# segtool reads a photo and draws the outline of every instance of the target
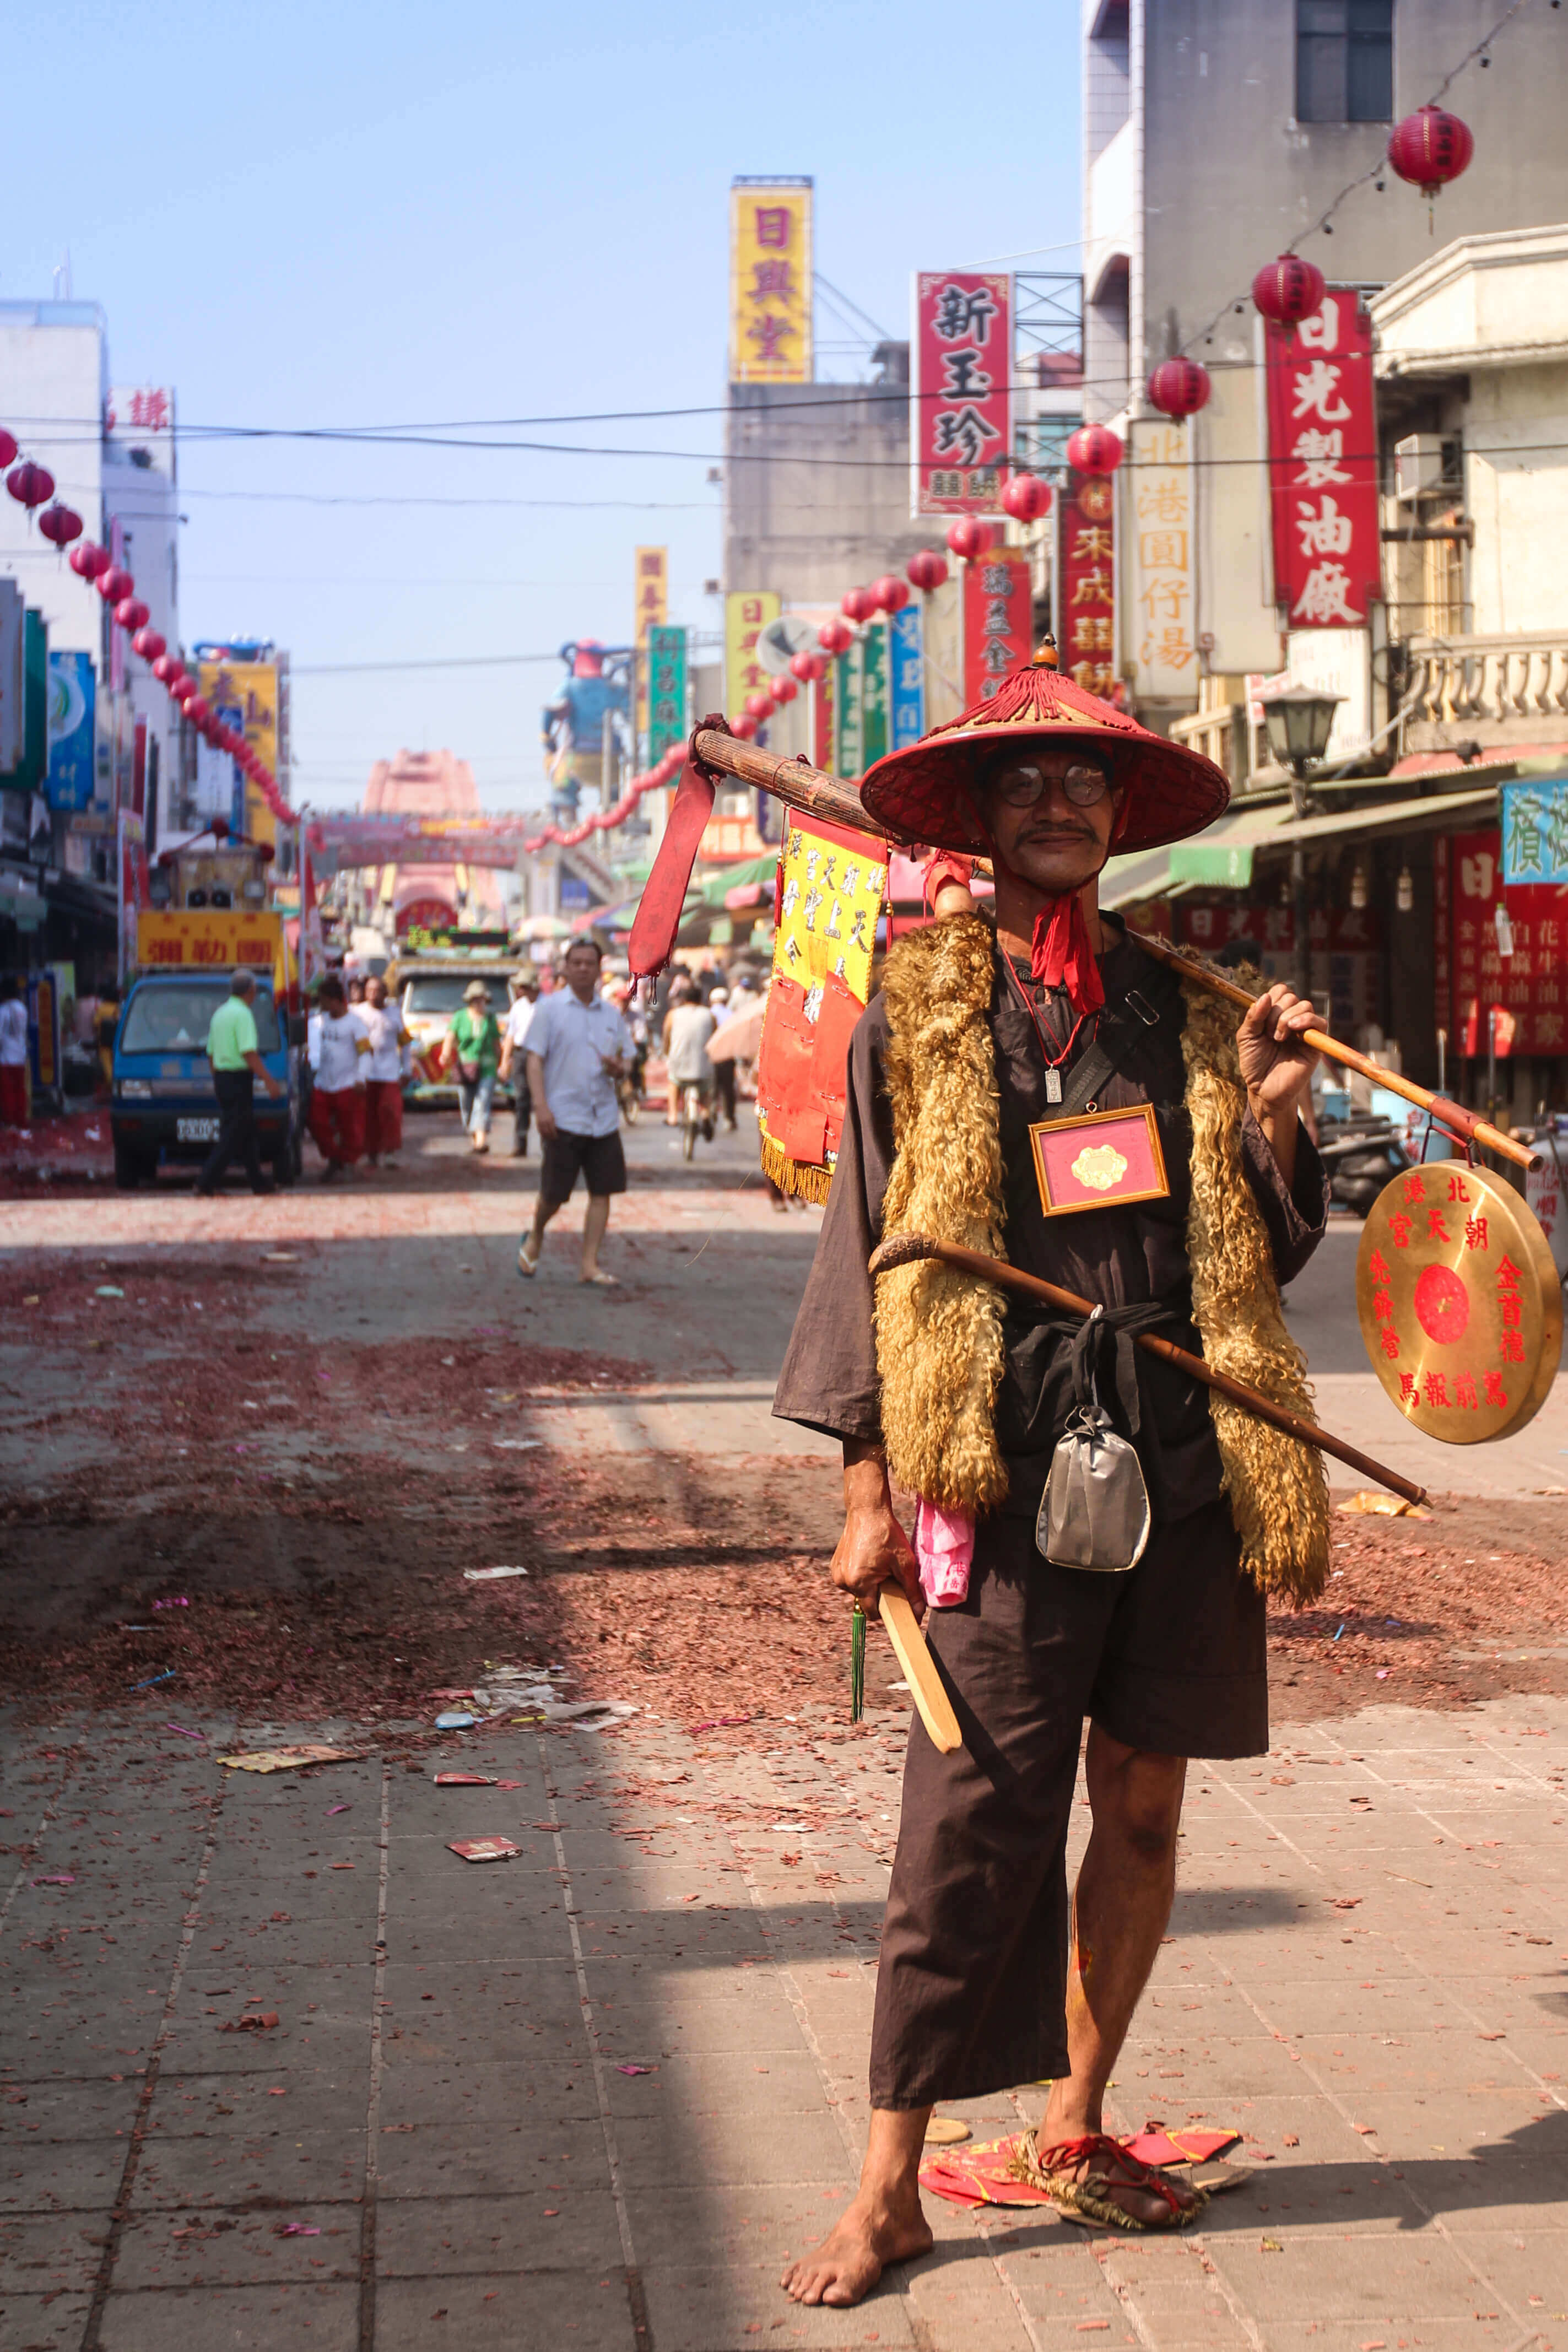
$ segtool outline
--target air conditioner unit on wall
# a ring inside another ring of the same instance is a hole
[[[1444,486],[1444,451],[1442,436],[1431,433],[1417,433],[1397,440],[1394,446],[1394,496],[1399,502],[1410,503],[1426,495],[1436,494]]]

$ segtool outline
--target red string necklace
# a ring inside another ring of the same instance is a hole
[[[1042,1014],[1020,982],[1011,956],[1004,950],[1004,960],[1008,978],[1031,1023],[1040,1046],[1046,1067],[1047,1103],[1057,1104],[1062,1100],[1061,1066],[1067,1060],[1086,1021],[1092,1021],[1098,1030],[1099,1011],[1082,1013],[1078,1015],[1065,1043],[1054,1054],[1050,1048],[1055,1042],[1055,1031],[1047,1024],[1042,1026]]]

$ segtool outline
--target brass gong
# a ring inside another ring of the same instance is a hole
[[[1531,1422],[1550,1391],[1561,1355],[1563,1319],[1561,1286],[1545,1234],[1519,1192],[1484,1171],[1457,1160],[1428,1162],[1393,1178],[1368,1212],[1357,1260],[1356,1305],[1363,1343],[1385,1391],[1412,1425],[1446,1444],[1472,1444],[1512,1435]]]

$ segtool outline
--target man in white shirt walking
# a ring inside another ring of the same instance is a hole
[[[581,1171],[589,1194],[584,1230],[580,1278],[584,1284],[611,1286],[616,1278],[600,1269],[597,1257],[607,1226],[611,1197],[627,1189],[616,1084],[629,1066],[634,1044],[621,1013],[597,994],[602,951],[596,940],[574,940],[564,959],[565,986],[541,999],[527,1027],[523,1048],[530,1097],[541,1136],[542,1168],[531,1230],[519,1248],[519,1272],[531,1278],[537,1271],[545,1229],[567,1201]]]
[[[377,975],[366,982],[364,1004],[349,1008],[363,1028],[371,1048],[363,1062],[365,1110],[365,1148],[368,1165],[377,1167],[384,1157],[387,1166],[395,1168],[403,1139],[403,1082],[412,1072],[416,1056],[412,1033],[405,1026],[399,1006],[389,1004],[385,982]]]

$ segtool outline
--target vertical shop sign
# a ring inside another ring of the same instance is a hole
[[[1115,497],[1110,479],[1069,472],[1067,489],[1060,502],[1058,577],[1060,609],[1055,619],[1060,667],[1089,691],[1108,697],[1115,681],[1116,607]]]
[[[635,551],[634,585],[634,642],[637,651],[637,704],[634,721],[637,741],[646,740],[649,719],[647,648],[649,629],[665,625],[668,619],[668,549],[664,547],[637,547]]]
[[[1453,1040],[1454,977],[1452,965],[1453,925],[1451,901],[1452,879],[1448,838],[1440,835],[1435,839],[1433,866],[1435,1027],[1442,1032],[1451,1047]]]
[[[861,745],[862,772],[885,754],[889,748],[889,657],[887,624],[879,620],[867,626],[860,646],[861,677]]]
[[[232,660],[221,657],[198,657],[196,673],[200,693],[258,755],[275,776],[280,773],[279,709],[280,704],[279,665],[275,661]],[[227,763],[227,755],[219,755],[232,771],[234,804],[240,822],[237,828],[263,843],[275,843],[276,823],[258,788],[247,783],[237,763]],[[220,799],[210,801],[209,813],[227,814]],[[198,748],[198,773],[202,765]]]
[[[1190,425],[1140,420],[1131,425],[1129,480],[1132,511],[1129,547],[1130,651],[1135,653],[1138,693],[1152,698],[1195,700],[1197,661],[1194,624],[1194,546]]]
[[[1501,833],[1496,829],[1455,836],[1437,844],[1439,877],[1447,867],[1447,891],[1451,911],[1452,1020],[1438,1022],[1448,1028],[1457,1051],[1469,1057],[1488,1052],[1489,1015],[1498,1013],[1498,1053],[1548,1056],[1563,1053],[1568,1035],[1568,898],[1552,884],[1510,887],[1506,898],[1507,930],[1499,930],[1498,909],[1505,906]],[[1501,952],[1506,939],[1513,952]]]
[[[122,988],[135,964],[138,915],[148,900],[148,876],[144,830],[142,819],[123,804],[119,810],[117,824],[117,884],[119,946],[119,978]]]
[[[814,377],[813,314],[813,182],[808,178],[774,180],[736,179],[731,190],[730,333],[730,381],[733,383],[805,383]]]
[[[826,660],[823,678],[809,690],[814,694],[816,724],[814,750],[814,762],[821,772],[830,774],[839,773],[836,761],[837,664],[832,660]]]
[[[725,695],[727,714],[732,717],[742,712],[747,695],[763,689],[772,682],[756,659],[757,640],[763,627],[780,614],[782,599],[773,592],[734,592],[728,593],[725,600]]]
[[[1568,789],[1558,780],[1538,783],[1532,781],[1504,783],[1502,790],[1502,881],[1509,888],[1534,883],[1568,884]]]
[[[865,769],[861,707],[860,647],[858,643],[836,658],[833,668],[836,772],[843,780],[858,781]]]
[[[914,281],[911,404],[911,514],[997,514],[1003,478],[999,464],[1012,454],[1013,299],[1010,275],[956,272],[917,272]]]
[[[1370,604],[1382,594],[1371,321],[1353,289],[1331,290],[1319,311],[1291,331],[1270,322],[1267,327],[1266,355],[1276,598],[1289,627],[1367,627]]]
[[[1031,649],[1032,592],[1029,561],[1024,551],[1003,547],[966,566],[963,584],[964,602],[964,698],[966,706],[994,695],[1007,673],[1027,663]]]
[[[685,742],[686,735],[688,634],[683,626],[654,625],[647,632],[646,669],[648,700],[648,756],[650,764],[656,763],[667,751]]]
[[[96,679],[89,653],[74,651],[50,651],[47,714],[47,767],[45,790],[50,809],[78,812],[86,811],[93,804],[95,774]]]
[[[921,604],[913,601],[890,616],[889,624],[889,662],[890,748],[899,751],[915,743],[923,732],[923,684],[922,612]]]
[[[20,769],[25,751],[26,679],[25,658],[25,604],[21,590],[13,580],[0,580],[0,776]]]

